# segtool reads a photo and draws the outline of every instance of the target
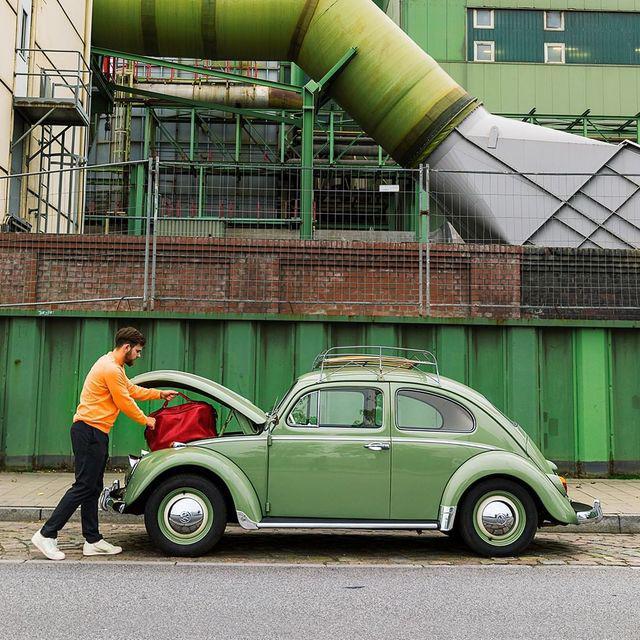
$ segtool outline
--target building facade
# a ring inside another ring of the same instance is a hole
[[[43,0],[1,0],[0,5],[0,38],[4,45],[0,49],[0,222],[9,230],[73,230],[78,224],[80,203],[77,197],[78,189],[59,171],[60,179],[55,183],[45,177],[47,171],[76,167],[83,162],[87,145],[90,104],[90,74],[89,65],[92,3],[69,0],[50,2]],[[19,176],[24,173],[40,174],[27,179]],[[17,177],[9,179],[2,177],[10,174]]]

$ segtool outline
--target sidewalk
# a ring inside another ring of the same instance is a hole
[[[572,500],[592,505],[594,499],[600,499],[605,516],[601,523],[576,527],[559,527],[554,530],[561,532],[579,531],[583,532],[620,533],[640,533],[640,480],[575,479],[569,481],[569,495]],[[57,472],[40,472],[18,473],[5,472],[0,474],[0,521],[33,521],[46,519],[61,497],[73,481],[73,474]],[[119,523],[137,522],[139,517],[100,512],[101,521]],[[123,479],[123,473],[107,473],[105,477],[105,486],[109,485],[116,479]]]

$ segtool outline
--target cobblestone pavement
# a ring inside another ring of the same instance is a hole
[[[59,535],[59,545],[70,560],[86,562],[191,562],[256,564],[430,566],[441,565],[581,565],[640,566],[640,535],[610,534],[580,534],[539,532],[534,543],[524,555],[518,558],[485,559],[473,555],[441,533],[429,532],[419,535],[414,532],[377,532],[346,531],[306,532],[291,530],[280,532],[264,531],[248,532],[236,527],[229,527],[215,551],[201,558],[168,558],[152,547],[142,524],[103,524],[100,529],[107,540],[124,547],[125,552],[114,558],[82,558],[82,539],[79,523],[70,523]],[[30,537],[41,524],[18,522],[0,523],[0,561],[44,560],[43,556],[30,544]]]

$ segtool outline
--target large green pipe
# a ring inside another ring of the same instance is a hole
[[[220,59],[287,60],[297,63],[311,78],[321,79],[351,47],[357,47],[358,53],[330,87],[330,94],[396,161],[405,166],[417,166],[479,103],[449,77],[437,64],[370,0],[93,0],[93,42],[95,46],[154,56]]]

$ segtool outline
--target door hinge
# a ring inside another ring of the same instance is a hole
[[[270,434],[268,434],[267,439],[267,446],[271,446],[272,444],[272,435]]]
[[[265,505],[265,513],[269,513],[271,508],[270,502],[268,500]]]

